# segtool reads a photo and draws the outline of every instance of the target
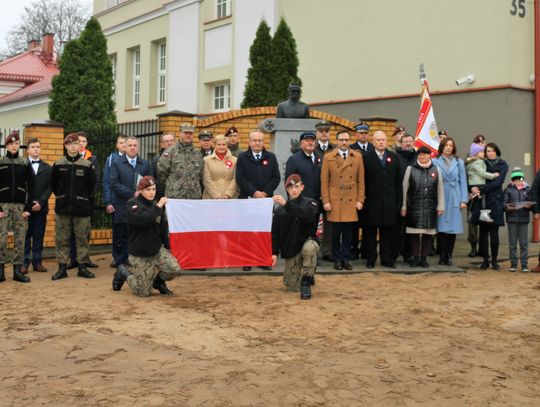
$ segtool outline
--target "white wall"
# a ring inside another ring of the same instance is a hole
[[[232,24],[229,24],[204,31],[204,69],[209,69],[232,64]]]

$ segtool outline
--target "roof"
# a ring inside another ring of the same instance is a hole
[[[7,81],[25,82],[26,86],[0,99],[0,105],[12,102],[48,94],[52,87],[51,83],[52,77],[59,72],[56,55],[48,56],[43,55],[41,48],[37,47],[0,62],[0,80]]]

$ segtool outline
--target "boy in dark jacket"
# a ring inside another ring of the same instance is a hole
[[[285,200],[283,196],[277,195],[272,198],[278,206],[273,216],[272,231],[272,237],[273,267],[277,262],[277,256],[281,253],[282,257],[286,259],[283,280],[288,290],[293,291],[300,291],[302,300],[311,298],[311,287],[314,283],[314,277],[319,246],[316,240],[316,222],[318,218],[319,208],[318,203],[313,199],[302,196],[304,185],[298,174],[291,174],[285,182],[285,188],[290,200]]]
[[[519,239],[521,267],[522,272],[528,272],[528,232],[530,217],[530,212],[534,204],[531,198],[531,190],[528,184],[524,180],[524,174],[520,167],[515,167],[511,173],[512,182],[504,189],[504,200],[506,215],[506,220],[508,228],[509,254],[511,265],[509,271],[514,273],[517,269],[518,260],[517,253],[517,242]]]

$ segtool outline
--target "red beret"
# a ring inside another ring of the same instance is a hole
[[[294,185],[300,182],[302,182],[300,175],[296,174],[291,174],[286,180],[285,184],[285,188],[289,187],[290,185]]]
[[[137,190],[142,190],[149,187],[153,185],[155,185],[155,181],[153,177],[151,176],[144,176],[139,182],[137,185]]]
[[[225,136],[228,136],[234,133],[238,134],[238,131],[236,127],[233,126],[228,129],[227,130],[225,134]]]
[[[65,145],[77,142],[79,141],[79,137],[77,133],[71,133],[67,135],[64,140],[64,145]]]
[[[6,138],[5,143],[6,147],[9,143],[12,143],[20,140],[19,134],[18,131],[12,131]]]

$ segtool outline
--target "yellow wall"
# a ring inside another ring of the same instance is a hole
[[[108,0],[94,0],[93,7],[93,14],[98,18],[103,29],[122,23],[131,19],[151,12],[162,8],[163,4],[169,3],[165,0],[131,0],[112,8],[106,9],[105,5]]]
[[[0,118],[1,128],[12,129],[19,129],[23,134],[24,125],[33,122],[37,122],[47,120],[49,119],[47,103],[34,106],[6,112],[0,112]]]

